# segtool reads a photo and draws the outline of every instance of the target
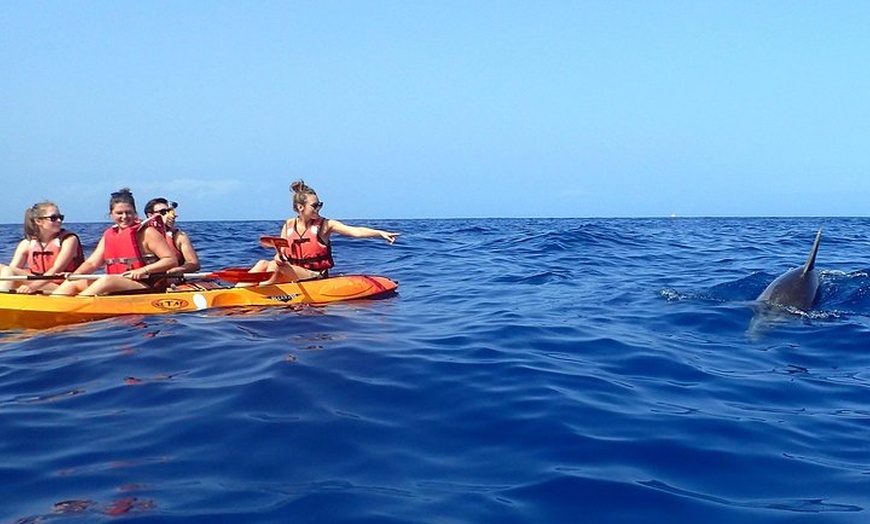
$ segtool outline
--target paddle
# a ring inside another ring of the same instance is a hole
[[[266,248],[274,248],[277,256],[280,260],[287,261],[287,257],[282,253],[281,248],[289,248],[290,244],[286,238],[273,236],[260,236],[260,246]]]
[[[289,243],[287,239],[282,237],[268,236],[260,236],[260,245],[265,248],[275,248],[276,250],[283,247],[289,247]]]
[[[272,277],[275,273],[266,271],[258,272],[250,272],[248,268],[227,268],[227,269],[204,273],[165,274],[161,276],[176,277],[181,277],[186,279],[209,278],[214,278],[233,283],[257,283],[265,281]]]
[[[151,277],[163,277],[191,279],[213,278],[222,280],[233,283],[258,283],[267,280],[273,276],[273,272],[249,272],[248,268],[229,268],[212,272],[167,274],[167,273],[152,274]],[[59,280],[63,279],[74,280],[94,280],[106,275],[102,274],[72,274],[65,277],[58,275],[20,275],[0,276],[0,281],[21,281],[44,280]]]
[[[61,275],[16,275],[0,276],[0,281],[22,281],[45,280],[62,280],[66,279],[71,280],[95,280],[105,275],[101,274],[74,274],[65,276]]]

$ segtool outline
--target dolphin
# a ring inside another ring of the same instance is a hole
[[[792,269],[782,274],[769,284],[756,300],[773,305],[787,307],[793,307],[805,311],[809,310],[816,299],[819,286],[819,276],[815,266],[815,262],[822,234],[821,228],[817,234],[811,251],[807,260],[803,266]]]

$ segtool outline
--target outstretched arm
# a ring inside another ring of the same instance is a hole
[[[367,227],[357,226],[350,226],[333,219],[329,219],[329,232],[335,232],[345,236],[357,238],[362,238],[381,237],[391,244],[395,242],[396,238],[402,233],[396,232],[391,232]]]

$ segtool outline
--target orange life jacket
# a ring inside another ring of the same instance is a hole
[[[288,231],[289,246],[281,249],[282,255],[292,264],[314,271],[324,271],[334,267],[334,261],[332,256],[331,245],[320,237],[319,232],[326,219],[315,220],[300,236],[296,229],[296,219],[294,219],[292,231]]]
[[[53,239],[44,245],[37,239],[31,239],[28,248],[28,255],[27,262],[29,271],[33,274],[38,275],[45,274],[53,265],[61,250],[62,244],[65,239],[71,236],[78,238],[77,234],[62,229],[57,237]],[[71,272],[78,268],[84,260],[84,256],[80,241],[79,240],[76,253],[73,258],[67,266],[59,270],[59,272]]]

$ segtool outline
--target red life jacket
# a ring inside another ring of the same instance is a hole
[[[331,244],[326,242],[320,237],[319,232],[326,219],[315,220],[300,236],[296,229],[296,219],[294,219],[292,231],[288,231],[290,245],[286,248],[282,248],[282,254],[289,263],[314,271],[326,271],[334,266],[331,248]]]
[[[41,275],[46,273],[53,265],[61,250],[62,244],[65,239],[70,236],[78,238],[77,234],[62,229],[57,237],[53,239],[44,245],[37,239],[31,239],[29,244],[27,261],[29,271],[35,275]],[[84,256],[80,241],[79,241],[76,253],[73,258],[67,266],[59,270],[59,272],[71,272],[78,268],[84,261]]]
[[[110,227],[103,233],[104,247],[104,261],[107,274],[120,274],[130,270],[143,267],[153,260],[153,255],[143,256],[140,250],[137,235],[142,226],[141,222],[137,222],[129,227],[122,229],[117,226]]]

